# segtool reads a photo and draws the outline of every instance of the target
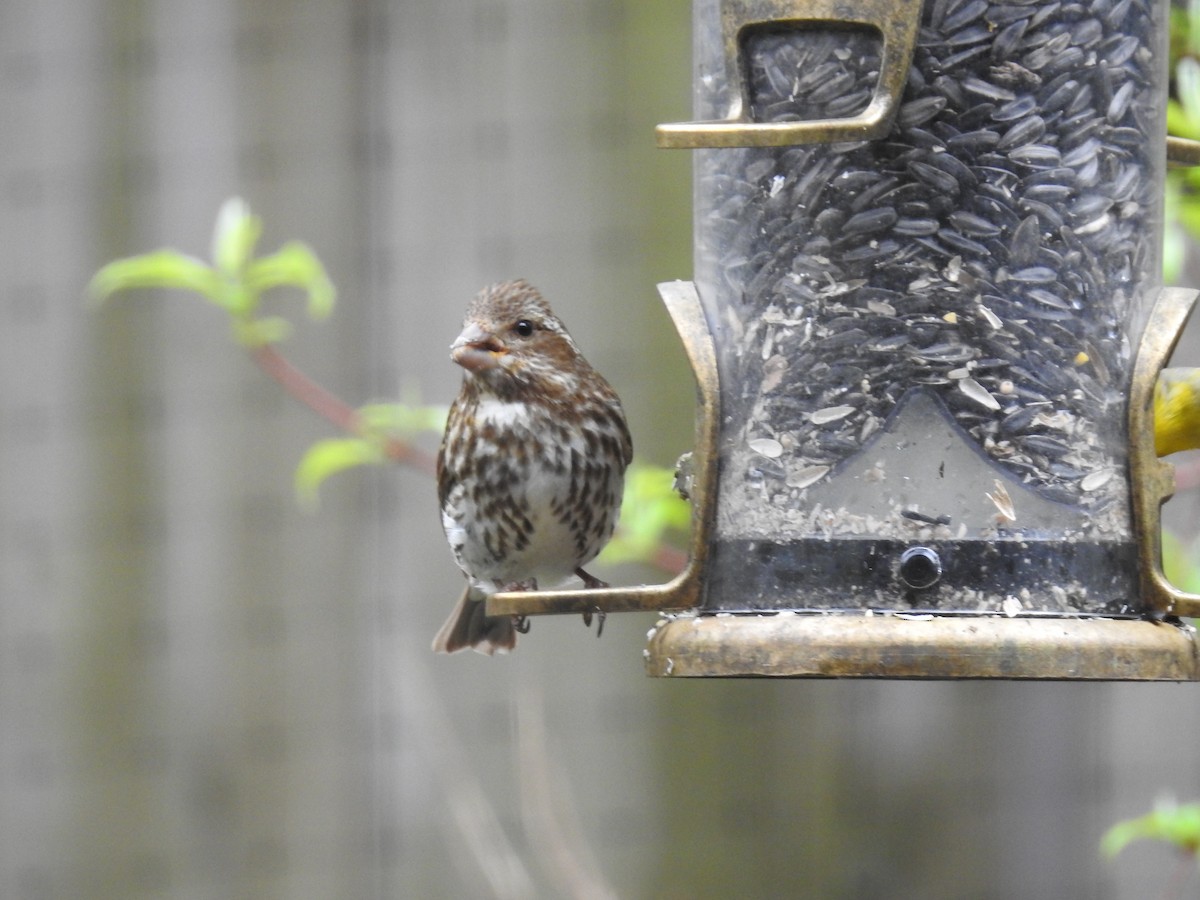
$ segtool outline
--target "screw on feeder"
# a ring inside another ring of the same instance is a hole
[[[908,588],[915,590],[925,590],[933,587],[941,579],[942,565],[938,553],[932,549],[922,546],[907,548],[902,554],[899,563],[899,577]]]

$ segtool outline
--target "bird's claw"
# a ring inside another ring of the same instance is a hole
[[[585,626],[590,628],[593,618],[594,614],[597,622],[597,628],[596,635],[598,639],[602,634],[607,615],[605,611],[597,608],[593,610],[583,610],[582,616]]]
[[[601,580],[591,575],[581,568],[577,568],[575,571],[576,576],[580,578],[583,582],[585,589],[601,589],[611,587],[608,583]]]

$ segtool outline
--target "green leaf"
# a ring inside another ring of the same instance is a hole
[[[1163,572],[1168,581],[1178,589],[1194,593],[1200,590],[1200,562],[1196,558],[1196,547],[1186,547],[1172,532],[1164,528],[1162,534],[1162,558]]]
[[[669,535],[686,533],[690,522],[690,506],[673,490],[674,470],[635,461],[626,472],[626,484],[619,529],[601,555],[601,561],[606,564],[636,561],[645,562],[652,559],[657,548],[664,543]]]
[[[250,349],[281,342],[290,335],[292,328],[291,323],[280,317],[247,318],[235,315],[231,321],[234,336],[238,343]]]
[[[449,407],[442,405],[419,405],[400,403],[402,404],[369,404],[358,409],[364,431],[376,434],[384,434],[405,437],[424,432],[441,433],[444,429]]]
[[[1200,204],[1199,200],[1186,199],[1178,206],[1177,215],[1179,223],[1193,235],[1200,234]]]
[[[1200,804],[1177,805],[1173,801],[1160,804],[1153,812],[1140,817],[1120,822],[1111,827],[1102,839],[1101,848],[1105,856],[1114,856],[1135,840],[1146,839],[1163,840],[1194,856],[1200,848]]]
[[[1167,129],[1169,134],[1194,139],[1200,136],[1200,121],[1189,115],[1178,101],[1170,99],[1167,105]]]
[[[180,289],[194,291],[219,304],[222,292],[221,281],[212,268],[200,260],[169,249],[163,249],[149,253],[116,260],[103,266],[89,282],[88,292],[93,301],[97,303],[120,291],[145,288],[160,289]]]
[[[308,313],[312,319],[326,318],[332,310],[336,292],[317,256],[308,246],[300,242],[294,241],[285,245],[275,253],[258,259],[249,264],[245,276],[247,287],[256,294],[275,287],[296,287],[308,293]]]
[[[382,463],[387,459],[379,442],[368,438],[352,437],[325,439],[312,445],[299,463],[295,475],[295,488],[299,504],[310,509],[315,509],[319,501],[318,492],[321,485],[330,476],[358,466]]]
[[[244,346],[254,348],[283,341],[292,329],[286,320],[278,317],[257,317],[261,293],[275,287],[296,287],[307,294],[309,316],[322,319],[331,312],[336,292],[316,254],[305,244],[293,241],[267,257],[252,258],[262,230],[261,220],[252,214],[244,201],[236,197],[225,201],[218,214],[213,237],[213,266],[170,249],[115,261],[103,267],[89,283],[89,294],[96,303],[118,291],[136,288],[175,288],[195,291],[230,313],[233,337]]]
[[[231,279],[239,279],[243,269],[251,258],[262,231],[261,219],[250,212],[248,205],[240,197],[231,197],[223,203],[218,214],[213,237],[213,261],[219,271]]]

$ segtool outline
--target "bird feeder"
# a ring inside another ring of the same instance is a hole
[[[651,632],[646,655],[649,674],[1176,680],[1200,680],[1196,633],[1177,618],[1200,614],[1200,598],[1171,589],[1160,571],[1160,506],[1172,490],[1171,468],[1153,455],[1153,386],[1193,306],[1195,292],[1163,288],[1161,277],[1163,182],[1166,161],[1195,162],[1195,145],[1165,139],[1167,5],[1153,0],[995,2],[984,0],[695,0],[695,121],[659,126],[659,145],[695,150],[695,280],[659,286],[696,372],[700,400],[692,477],[693,520],[690,567],[672,583],[658,587],[495,595],[488,604],[492,614],[670,609]]]

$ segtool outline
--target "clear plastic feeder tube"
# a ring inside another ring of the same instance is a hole
[[[1128,0],[1014,3],[977,0],[926,0],[902,101],[889,133],[881,139],[772,148],[705,149],[695,152],[695,277],[718,348],[723,425],[717,523],[707,604],[724,609],[831,608],[1023,613],[1120,614],[1137,612],[1136,556],[1131,531],[1125,421],[1131,358],[1148,307],[1160,289],[1166,83],[1165,4]],[[718,0],[696,0],[696,114],[718,120],[739,112],[760,123],[854,116],[869,104],[878,74],[881,39],[869,26],[787,20],[744,29],[737,40],[742,78],[731,84]]]

